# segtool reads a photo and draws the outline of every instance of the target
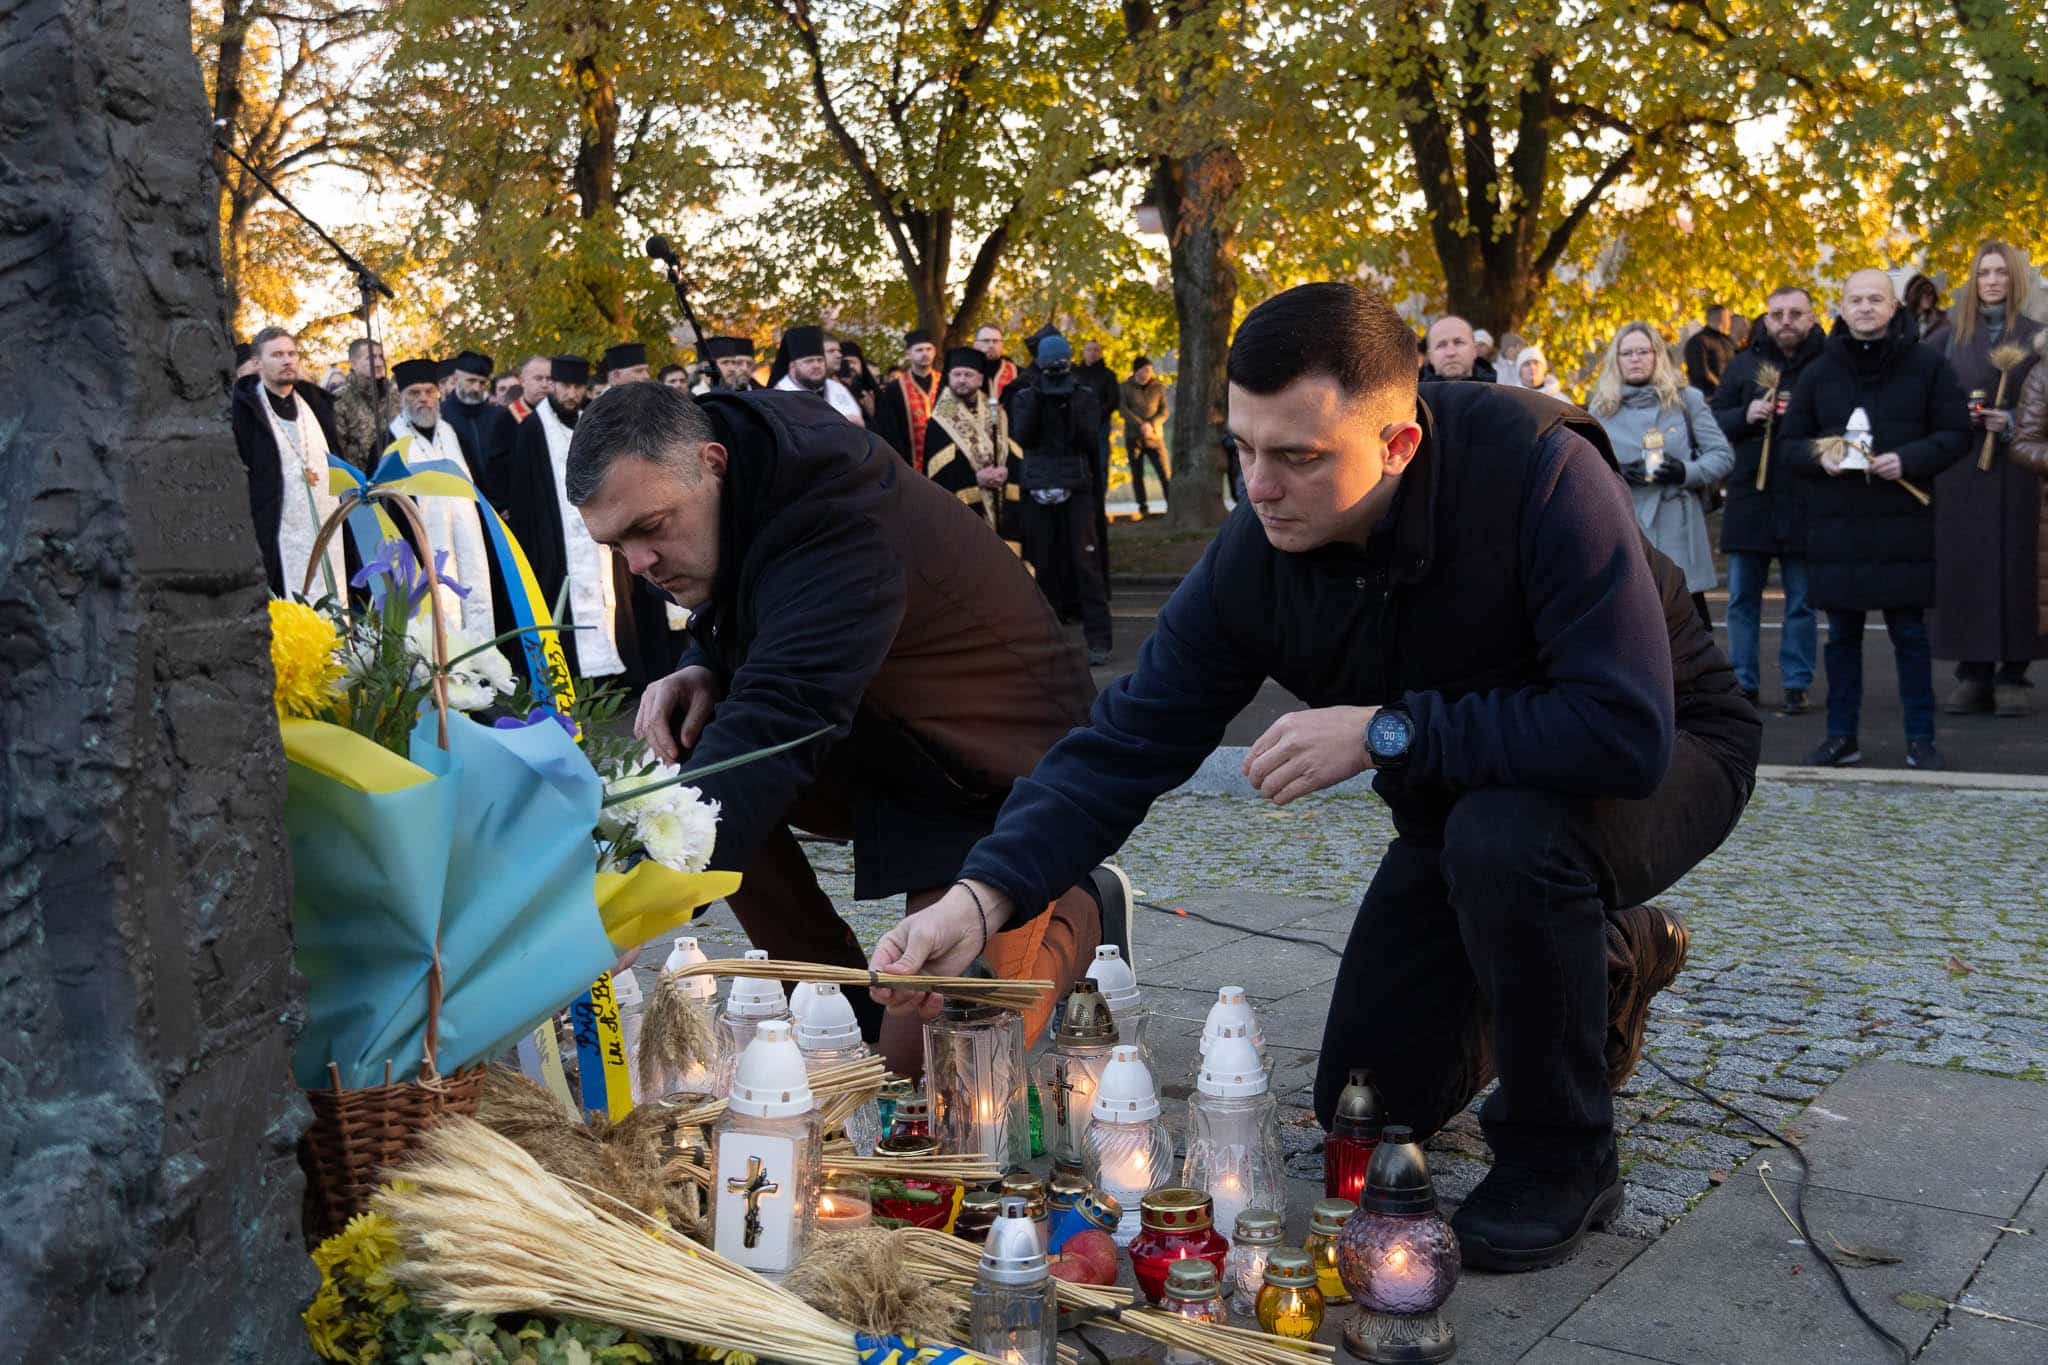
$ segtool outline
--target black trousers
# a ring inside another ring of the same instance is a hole
[[[1568,1169],[1597,1161],[1614,1124],[1603,1054],[1607,1015],[1605,916],[1664,891],[1723,842],[1748,801],[1756,761],[1681,731],[1669,773],[1654,795],[1641,801],[1576,798],[1526,788],[1479,789],[1458,797],[1443,817],[1403,811],[1398,791],[1390,800],[1398,830],[1360,907],[1332,994],[1315,1093],[1317,1115],[1327,1128],[1348,1068],[1371,1068],[1391,1122],[1410,1125],[1420,1138],[1433,1133],[1468,1104],[1476,1086],[1464,1066],[1468,1038],[1489,1029],[1500,1086],[1481,1106],[1482,1127],[1498,1159],[1548,1169]]]
[[[1049,602],[1063,618],[1079,615],[1088,647],[1108,649],[1112,641],[1112,626],[1099,553],[1097,498],[1087,491],[1074,491],[1066,501],[1048,506],[1037,503],[1027,491],[1021,504],[1024,526],[1024,554]]]
[[[1165,450],[1159,445],[1146,443],[1142,437],[1134,439],[1127,433],[1126,440],[1126,454],[1132,482],[1133,495],[1141,513],[1148,511],[1147,491],[1144,480],[1145,466],[1148,459],[1158,476],[1163,498],[1170,485],[1169,475],[1164,463]]]

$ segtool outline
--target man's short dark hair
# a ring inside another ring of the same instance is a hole
[[[671,386],[649,382],[631,382],[611,387],[583,411],[575,427],[567,459],[564,482],[569,503],[578,507],[588,502],[615,463],[622,457],[637,458],[678,470],[692,483],[702,474],[697,454],[705,444],[718,438],[707,413],[691,396]]]
[[[1712,303],[1705,311],[1704,320],[1711,325],[1716,318],[1726,319],[1733,315],[1727,305],[1719,303]]]
[[[1232,340],[1227,362],[1228,382],[1258,395],[1275,394],[1308,375],[1326,375],[1353,397],[1389,391],[1412,400],[1418,382],[1412,331],[1379,290],[1345,282],[1320,282],[1289,289],[1257,305],[1245,318]]]
[[[347,354],[348,358],[352,363],[359,354],[367,350],[370,346],[378,344],[370,336],[352,338],[348,344]]]
[[[281,327],[271,326],[260,330],[251,340],[252,353],[259,356],[269,342],[282,338],[297,341],[291,332]]]
[[[1792,294],[1798,294],[1804,297],[1807,301],[1809,308],[1813,306],[1813,297],[1809,289],[1804,286],[1793,284],[1785,284],[1771,290],[1767,297],[1767,305],[1770,299]]]
[[[673,374],[687,374],[685,367],[681,365],[671,363],[661,367],[656,376],[657,381],[665,383],[668,377]]]

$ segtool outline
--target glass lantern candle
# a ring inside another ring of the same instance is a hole
[[[1103,945],[1098,948],[1086,975],[1095,982],[1116,1023],[1120,1042],[1145,1050],[1149,1062],[1148,1035],[1150,1011],[1143,1001],[1132,965],[1123,959],[1120,949],[1114,945]]]
[[[1190,1259],[1205,1260],[1221,1274],[1229,1251],[1228,1239],[1214,1229],[1212,1207],[1207,1196],[1199,1191],[1171,1186],[1145,1195],[1140,1208],[1141,1233],[1128,1247],[1137,1284],[1149,1302],[1158,1303],[1164,1290],[1167,1274],[1175,1263]]]
[[[930,1099],[932,1131],[947,1154],[986,1156],[1003,1171],[1023,1164],[1029,1155],[1024,1026],[1021,1014],[948,999],[938,1017],[924,1026],[927,1091]]]
[[[1358,1202],[1362,1197],[1369,1161],[1381,1138],[1385,1116],[1369,1070],[1354,1067],[1336,1102],[1333,1123],[1324,1143],[1325,1196]]]
[[[1048,1241],[1050,1229],[1050,1207],[1046,1184],[1028,1171],[1016,1170],[1004,1176],[999,1185],[999,1192],[1005,1199],[1016,1198],[1024,1201],[1028,1215],[1036,1225],[1041,1246]]]
[[[914,1085],[906,1078],[892,1074],[885,1077],[878,1096],[878,1114],[884,1134],[893,1132],[896,1109],[901,1100],[914,1093]]]
[[[998,1191],[989,1189],[967,1190],[962,1198],[953,1229],[954,1235],[960,1239],[978,1244],[984,1242],[1000,1214],[1002,1197]]]
[[[1260,1328],[1271,1335],[1296,1340],[1312,1339],[1325,1321],[1326,1307],[1314,1266],[1306,1252],[1290,1248],[1282,1248],[1273,1252],[1266,1265],[1263,1284],[1257,1297],[1254,1312]]]
[[[825,1067],[867,1059],[872,1055],[863,1038],[851,1004],[836,983],[812,983],[815,987],[803,1015],[797,1019],[796,1036],[808,1072],[813,1074]],[[871,1099],[861,1104],[846,1118],[845,1133],[859,1155],[870,1156],[882,1132],[879,1104]]]
[[[1151,1071],[1134,1045],[1118,1044],[1102,1074],[1083,1141],[1085,1170],[1091,1184],[1116,1200],[1124,1211],[1115,1239],[1120,1247],[1129,1247],[1140,1230],[1139,1206],[1144,1196],[1172,1181],[1173,1142],[1160,1117],[1161,1107]]]
[[[913,1090],[897,1098],[888,1133],[892,1137],[932,1137],[929,1103],[922,1091]]]
[[[1303,1247],[1315,1266],[1319,1284],[1327,1304],[1342,1304],[1350,1302],[1350,1294],[1337,1266],[1337,1242],[1346,1223],[1359,1207],[1350,1200],[1326,1198],[1313,1205],[1309,1232]]]
[[[667,1074],[662,1081],[662,1095],[689,1094],[723,1098],[729,1088],[735,1062],[730,1031],[719,1024],[717,1002],[717,982],[709,976],[679,976],[683,969],[709,960],[694,936],[676,937],[673,948],[662,966],[662,989],[674,989],[701,1014],[704,1024],[703,1032],[714,1041],[712,1056],[692,1058],[690,1065],[677,1073]]]
[[[762,1020],[738,1063],[726,1111],[715,1126],[711,1186],[715,1250],[724,1257],[772,1280],[792,1271],[808,1247],[819,1195],[821,1138],[808,1080],[787,1019]]]
[[[872,1182],[875,1216],[912,1226],[934,1230],[943,1229],[952,1217],[958,1187],[954,1182],[917,1178],[900,1178]],[[918,1157],[939,1155],[938,1141],[928,1136],[892,1135],[876,1142],[876,1155],[890,1157]]]
[[[1059,1324],[1056,1289],[1039,1231],[1022,1199],[1005,1197],[985,1240],[970,1298],[970,1333],[972,1347],[979,1355],[998,1365],[1054,1365],[1057,1355]]]
[[[1373,1155],[1360,1212],[1344,1226],[1336,1247],[1339,1272],[1360,1308],[1345,1332],[1346,1349],[1357,1358],[1380,1365],[1425,1365],[1450,1359],[1457,1349],[1453,1330],[1440,1311],[1456,1284],[1461,1261],[1456,1235],[1440,1214],[1423,1152],[1407,1127],[1389,1125]]]
[[[1083,977],[1066,997],[1060,1023],[1039,1063],[1037,1089],[1051,1116],[1047,1145],[1057,1161],[1078,1162],[1100,1077],[1119,1038],[1118,1027],[1095,981]]]
[[[1270,1209],[1250,1208],[1238,1214],[1232,1228],[1230,1249],[1225,1263],[1224,1282],[1232,1312],[1240,1316],[1249,1316],[1254,1310],[1258,1296],[1265,1283],[1265,1270],[1272,1253],[1282,1245],[1284,1221],[1279,1213]]]
[[[1216,1002],[1209,1008],[1200,1037],[1197,1075],[1215,1039],[1224,1027],[1233,1024],[1242,1025],[1270,1074],[1271,1063],[1267,1056],[1266,1041],[1256,1015],[1241,986],[1225,986],[1218,989]]]
[[[1230,1318],[1215,1265],[1205,1260],[1193,1259],[1176,1262],[1168,1271],[1159,1305],[1160,1310],[1196,1322],[1219,1326],[1226,1325]],[[1164,1358],[1169,1365],[1210,1365],[1211,1357],[1178,1348],[1167,1348]]]
[[[760,1025],[773,1019],[791,1023],[792,1017],[780,981],[765,978],[738,977],[733,979],[720,1020],[720,1027],[735,1062],[754,1038]],[[767,953],[762,950],[749,950],[743,954],[747,960],[767,961]]]
[[[1285,1214],[1285,1182],[1278,1137],[1277,1102],[1270,1092],[1269,1077],[1243,1023],[1225,1023],[1201,1066],[1197,1088],[1188,1103],[1188,1142],[1180,1183],[1210,1193],[1218,1222],[1230,1227],[1247,1207],[1264,1207]]]
[[[817,1229],[820,1233],[855,1231],[871,1226],[873,1210],[870,1182],[865,1178],[841,1171],[824,1175],[816,1210]]]

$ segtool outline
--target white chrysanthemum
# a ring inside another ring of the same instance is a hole
[[[707,868],[715,843],[720,803],[705,800],[694,786],[671,787],[641,800],[661,803],[635,813],[635,832],[650,858],[679,872],[694,873]]]
[[[510,662],[495,648],[483,648],[491,637],[455,626],[447,631],[448,656],[462,661],[451,666],[448,675],[448,700],[451,709],[468,713],[492,706],[499,695],[509,695],[515,688]],[[417,660],[413,677],[419,686],[430,682],[433,653],[433,628],[430,616],[423,613],[407,625],[407,643]]]

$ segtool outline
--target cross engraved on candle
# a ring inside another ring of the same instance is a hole
[[[727,1188],[730,1193],[744,1194],[746,1199],[746,1217],[744,1227],[744,1246],[750,1249],[757,1247],[763,1228],[760,1216],[760,1205],[762,1197],[779,1193],[780,1185],[768,1179],[762,1158],[752,1155],[748,1159],[748,1173],[744,1180],[738,1177],[728,1178]]]

